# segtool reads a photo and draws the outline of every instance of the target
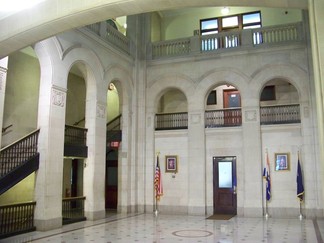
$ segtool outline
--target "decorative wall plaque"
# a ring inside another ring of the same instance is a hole
[[[66,94],[67,93],[63,91],[53,87],[52,90],[52,104],[56,106],[63,107],[65,106]]]
[[[100,118],[105,118],[106,116],[106,106],[103,104],[97,103],[96,112],[97,117]]]
[[[249,110],[245,111],[245,119],[247,122],[256,121],[257,121],[257,114],[256,110]]]
[[[192,124],[199,124],[201,120],[201,115],[199,114],[192,114],[191,116],[191,120]]]
[[[5,70],[4,72],[1,68],[0,71],[0,91],[4,90],[5,88],[4,86],[5,82],[5,78],[6,77],[5,73],[6,75]]]

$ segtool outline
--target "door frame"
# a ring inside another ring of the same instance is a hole
[[[236,160],[236,156],[213,156],[213,214],[230,214],[237,215],[237,196],[236,191],[237,183]],[[219,162],[232,162],[232,178],[231,187],[225,188],[219,188],[219,183],[218,166]]]

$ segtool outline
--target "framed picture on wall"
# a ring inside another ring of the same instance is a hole
[[[290,169],[289,163],[290,163],[289,159],[290,159],[289,153],[275,153],[275,171],[285,171]]]
[[[166,170],[164,171],[167,173],[177,173],[178,171],[178,160],[176,155],[168,155],[164,157],[166,158],[165,161],[166,165],[165,166]]]

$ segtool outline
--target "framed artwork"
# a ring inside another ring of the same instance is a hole
[[[165,172],[168,173],[177,173],[178,169],[178,160],[176,155],[168,155],[164,157],[166,158],[165,161],[166,164],[165,169],[166,167]]]
[[[275,153],[275,171],[285,171],[290,169],[289,162],[290,164],[289,157],[289,153]]]

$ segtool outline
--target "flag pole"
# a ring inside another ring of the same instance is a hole
[[[266,197],[265,199],[266,203],[266,207],[265,210],[266,208],[265,217],[267,219],[269,218],[268,209],[268,205],[267,192],[268,188],[267,190],[268,176],[266,173],[265,177],[266,175],[265,179],[266,177],[265,182],[266,180],[266,195],[265,193]],[[268,149],[266,149],[266,166],[264,167],[268,167]],[[269,170],[268,173],[270,174],[270,168],[271,167],[267,168]]]
[[[158,216],[158,201],[157,197],[158,197],[157,193],[158,193],[156,189],[155,182],[154,184],[154,193],[155,191],[154,195],[155,193],[154,199],[155,197],[155,206],[154,215],[157,216]],[[155,180],[155,175],[156,171],[155,173],[156,168],[155,165],[155,161],[154,164],[154,182]],[[159,151],[157,152],[156,153],[156,157],[157,159],[160,153]]]
[[[303,201],[299,200],[299,220],[302,220],[303,219],[302,210],[302,202]],[[300,163],[299,159],[300,157],[300,153],[298,149],[298,163]],[[297,165],[298,167],[298,164]]]

